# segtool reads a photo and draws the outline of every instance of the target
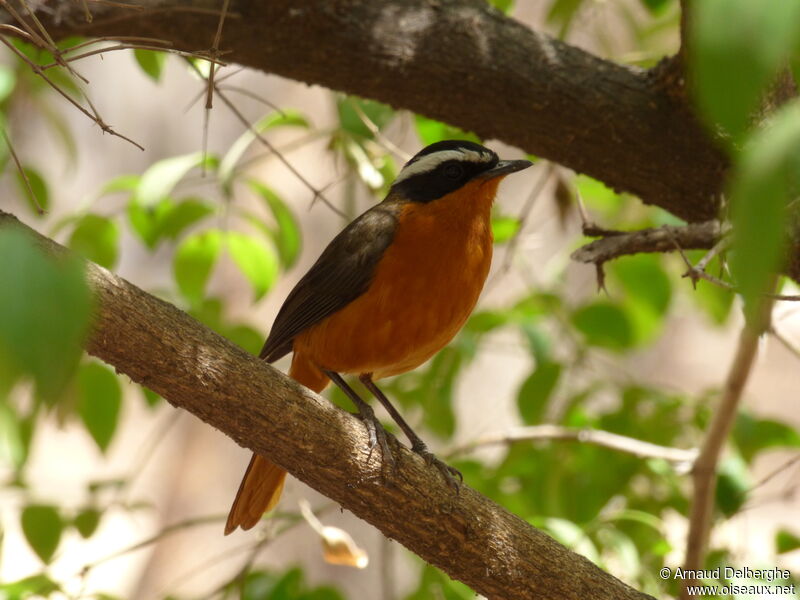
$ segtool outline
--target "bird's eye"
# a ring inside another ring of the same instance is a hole
[[[464,175],[464,169],[462,165],[458,163],[454,162],[446,165],[444,168],[443,172],[446,178],[454,180],[459,179]]]

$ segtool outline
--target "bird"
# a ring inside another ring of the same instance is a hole
[[[385,199],[354,219],[331,242],[287,296],[276,317],[259,357],[271,363],[293,352],[289,376],[318,394],[332,381],[354,402],[369,434],[370,450],[379,445],[386,464],[395,465],[384,431],[373,410],[343,379],[343,375],[356,375],[370,393],[377,398],[408,437],[412,450],[437,467],[448,481],[457,487],[458,471],[436,458],[377,386],[374,381],[409,371],[429,360],[458,333],[474,309],[490,269],[493,245],[490,212],[502,178],[533,165],[529,160],[501,160],[494,151],[470,140],[443,140],[424,147],[404,165],[393,182]],[[237,528],[250,529],[279,502],[287,472],[261,455],[253,454],[231,507],[225,528],[225,536]]]

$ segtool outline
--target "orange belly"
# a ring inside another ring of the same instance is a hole
[[[341,373],[371,373],[377,378],[398,374],[412,369],[429,359],[452,339],[466,321],[476,304],[489,271],[492,253],[490,213],[498,181],[475,181],[458,192],[426,204],[410,203],[402,208],[394,240],[377,266],[374,278],[367,292],[337,312],[298,335],[294,341],[295,363],[307,362],[316,367]]]

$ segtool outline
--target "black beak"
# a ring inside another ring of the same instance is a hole
[[[533,163],[527,160],[501,160],[492,168],[480,174],[479,177],[486,179],[492,179],[500,176],[504,176],[530,167]]]

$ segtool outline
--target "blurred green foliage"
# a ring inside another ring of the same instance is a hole
[[[332,130],[320,132],[306,115],[291,109],[271,110],[258,118],[221,154],[198,152],[156,158],[141,174],[122,174],[107,182],[92,199],[56,222],[51,231],[79,255],[111,269],[120,263],[126,234],[147,253],[167,258],[172,265],[170,286],[156,291],[250,352],[259,352],[266,330],[230,317],[228,297],[209,293],[210,283],[220,269],[232,267],[257,303],[297,264],[303,248],[302,225],[280,191],[256,175],[263,139],[280,128],[309,141],[324,134],[345,181],[344,212],[352,217],[364,195],[377,202],[387,190],[403,161],[386,142],[392,127],[408,122],[422,145],[450,137],[480,141],[476,135],[418,114],[408,117],[379,102],[333,93],[330,100],[337,120]],[[530,364],[515,391],[514,405],[521,425],[551,424],[572,431],[596,429],[669,447],[693,448],[701,441],[717,391],[692,397],[671,386],[657,386],[623,370],[622,361],[653,346],[678,312],[690,306],[712,326],[727,325],[736,295],[702,280],[695,290],[679,277],[686,268],[676,256],[638,254],[606,265],[608,295],[573,294],[564,265],[540,289],[527,289],[502,305],[477,311],[454,342],[421,368],[381,385],[439,448],[449,448],[458,429],[456,405],[465,368],[506,335],[513,337]],[[101,454],[113,452],[132,384],[95,360],[81,359],[80,347],[88,326],[91,302],[80,262],[50,255],[10,227],[0,230],[0,269],[0,460],[11,474],[5,485],[19,496],[20,529],[43,566],[42,573],[0,585],[0,597],[10,600],[61,595],[64,584],[47,569],[70,536],[90,541],[101,528],[107,510],[136,511],[143,504],[118,500],[134,476],[86,482],[86,498],[77,505],[55,498],[40,498],[25,476],[31,444],[47,424],[80,425]],[[748,307],[767,289],[784,244],[783,229],[795,197],[800,118],[795,99],[763,122],[758,107],[777,74],[789,64],[797,77],[800,22],[797,3],[780,1],[702,0],[691,18],[691,90],[709,127],[733,155],[734,169],[728,192],[735,235],[728,274],[725,259],[716,258],[707,269],[738,287]],[[456,452],[450,458],[469,484],[580,553],[639,588],[658,597],[677,593],[673,582],[662,582],[657,573],[673,550],[670,519],[688,511],[689,488],[684,466],[658,458],[645,459],[580,442],[544,440],[506,445],[491,461],[478,453]],[[758,484],[751,475],[753,462],[774,448],[800,450],[800,434],[786,422],[740,413],[726,458],[720,466],[715,504],[718,518],[729,518],[744,510]],[[572,196],[579,196],[592,217],[608,228],[630,229],[680,223],[672,216],[580,174],[565,180],[568,216]],[[7,123],[16,103],[34,101],[67,158],[76,156],[77,146],[45,85],[22,61],[0,66],[0,124],[12,138],[23,133]],[[301,566],[280,572],[253,567],[219,586],[218,597],[252,600],[336,600],[344,596],[331,587],[309,585]],[[641,0],[640,5],[613,2],[642,51],[629,62],[652,65],[664,52],[659,35],[679,28],[677,0]],[[36,207],[54,211],[62,201],[41,157],[23,156],[27,185],[1,144],[0,161],[27,217],[40,218]],[[434,568],[423,564],[406,600],[473,598],[474,593]],[[591,0],[547,0],[545,17],[552,32],[567,40],[592,8]],[[503,214],[498,206],[491,222],[497,245],[511,248],[522,232],[523,215]],[[131,56],[154,83],[163,82],[167,55],[138,49]],[[775,552],[786,553],[800,549],[800,531],[783,529],[775,537]],[[54,57],[22,42],[13,42],[26,56],[44,66]],[[719,546],[709,555],[708,565],[737,563],[729,548]],[[76,96],[79,88],[64,70],[52,69],[53,81]],[[149,409],[159,406],[160,397],[141,387],[141,402]],[[491,0],[493,7],[513,15],[517,4],[511,0]],[[352,409],[337,389],[329,391],[332,401]],[[109,210],[106,203],[113,196],[122,210]],[[694,264],[704,253],[686,252]],[[198,173],[205,173],[204,186],[196,186]],[[23,393],[27,382],[33,383],[33,395]]]

